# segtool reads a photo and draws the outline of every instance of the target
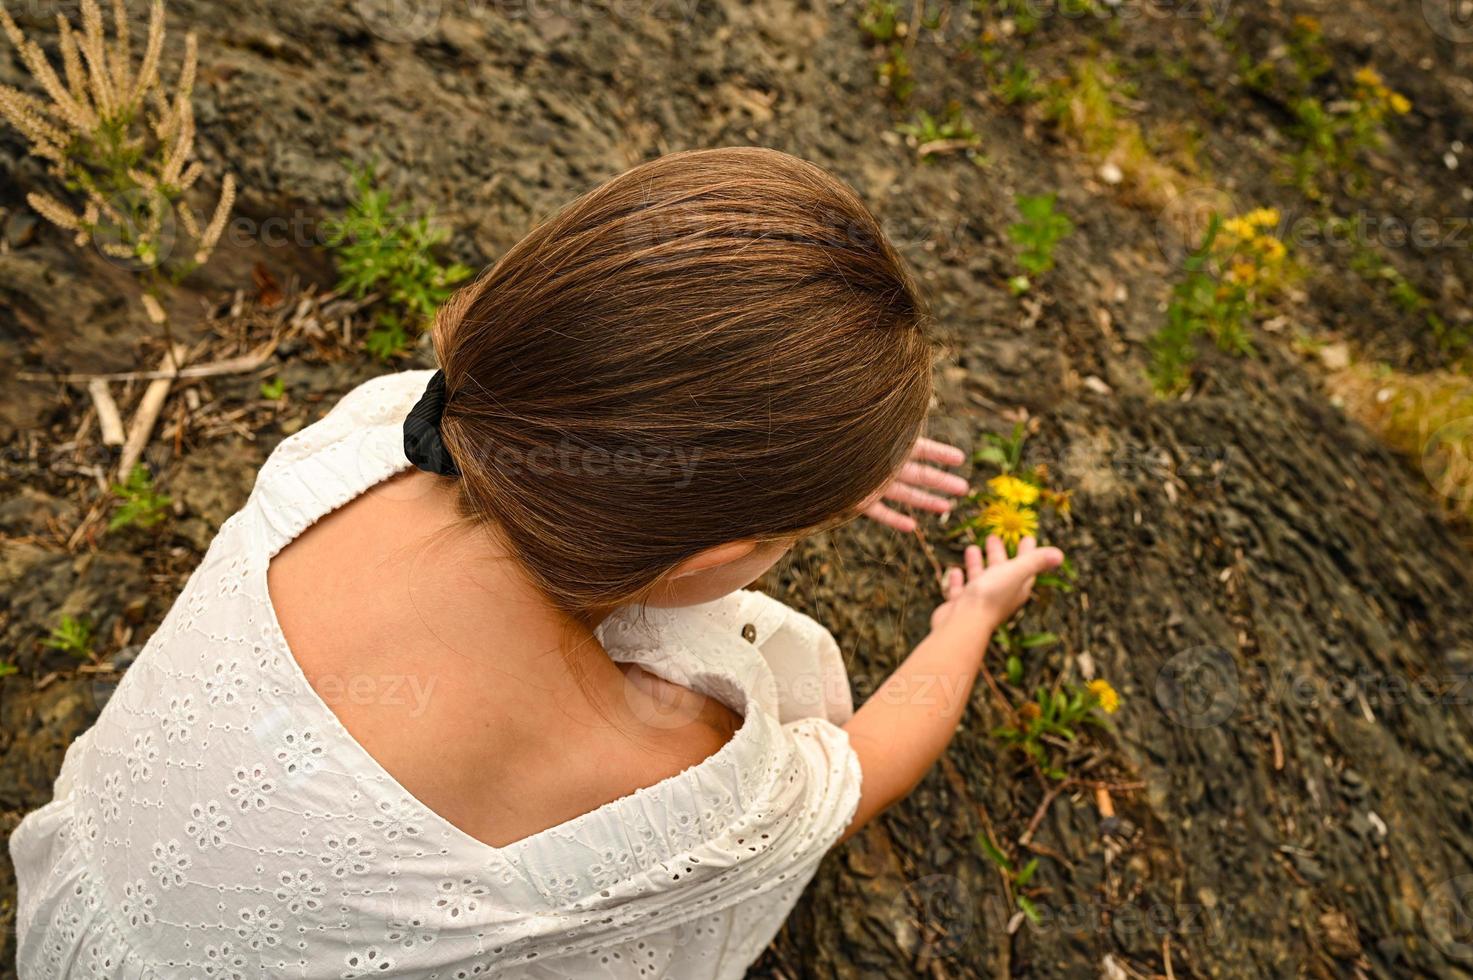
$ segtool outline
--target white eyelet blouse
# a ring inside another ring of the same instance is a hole
[[[842,662],[831,635],[811,620],[762,595],[745,591],[703,606],[613,616],[599,628],[609,654],[722,701],[743,717],[738,731],[718,753],[674,776],[503,848],[474,840],[411,796],[352,738],[307,682],[288,649],[268,598],[268,560],[312,523],[406,466],[400,425],[430,376],[423,371],[384,376],[354,389],[324,419],[282,442],[264,465],[246,506],[224,523],[209,552],[97,720],[69,749],[51,803],[26,817],[9,841],[20,890],[16,924],[21,977],[178,978],[526,977],[739,978],[773,937],[823,856],[849,823],[858,801],[861,770],[840,724],[853,712]]]

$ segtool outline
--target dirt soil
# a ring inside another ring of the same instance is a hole
[[[1398,369],[1454,368],[1456,358],[1331,245],[1300,244],[1304,278],[1245,359],[1207,349],[1186,397],[1159,400],[1145,381],[1146,340],[1160,323],[1182,240],[1170,211],[1117,185],[1035,105],[1009,106],[987,85],[997,71],[972,43],[987,30],[1046,82],[1082,56],[1107,57],[1134,86],[1124,106],[1184,173],[1248,207],[1467,223],[1473,126],[1470,50],[1423,15],[1440,3],[1258,4],[1215,26],[1201,14],[1222,4],[1120,3],[1113,17],[1048,15],[1027,39],[1009,34],[1002,4],[950,5],[909,51],[917,90],[901,109],[874,82],[882,52],[856,27],[860,6],[788,0],[613,0],[604,3],[423,1],[420,5],[172,0],[173,54],[187,25],[200,32],[199,153],[213,174],[227,165],[244,185],[228,247],[174,299],[174,317],[205,360],[279,343],[260,370],[177,386],[146,459],[174,508],[159,529],[105,532],[109,462],[84,385],[8,378],[0,393],[0,656],[19,670],[0,681],[0,828],[47,801],[67,743],[86,728],[272,447],[381,367],[361,351],[367,314],[336,297],[317,222],[347,205],[344,161],[379,160],[401,197],[450,225],[455,256],[476,266],[494,260],[541,215],[640,160],[686,147],[755,143],[798,153],[844,176],[871,203],[919,274],[945,342],[933,432],[965,446],[1028,419],[1027,459],[1074,493],[1074,520],[1047,528],[1079,570],[1076,591],[1052,593],[1027,610],[1026,626],[1059,639],[1027,655],[1019,702],[1037,685],[1106,677],[1122,692],[1123,709],[1070,753],[1073,781],[1059,789],[989,734],[1006,716],[981,684],[949,753],[910,798],[830,858],[754,977],[1471,977],[1473,966],[1473,555],[1418,471],[1342,413],[1325,393],[1317,346],[1338,341]],[[0,349],[7,373],[127,371],[159,360],[129,274],[29,218],[23,195],[49,181],[7,130],[0,133]],[[1339,81],[1369,62],[1415,104],[1385,147],[1368,155],[1366,187],[1312,203],[1281,178],[1294,139],[1289,106],[1240,83],[1241,58],[1278,58],[1294,14],[1319,16]],[[833,628],[848,656],[859,699],[923,636],[934,592],[927,552],[917,540],[866,524],[815,537],[764,585]],[[1021,299],[1008,292],[1014,194],[1053,192],[1079,228],[1040,287]],[[1449,324],[1468,324],[1473,258],[1464,238],[1385,251]],[[958,99],[982,137],[978,160],[954,153],[922,164],[895,124]],[[1040,921],[1018,914],[978,835],[1039,868],[1027,887]],[[91,618],[98,663],[82,663],[41,643],[63,613]],[[0,858],[0,962],[14,963],[12,873]],[[46,32],[56,9],[40,0],[12,11],[34,35]],[[925,537],[943,561],[956,554],[947,527],[928,523]],[[22,84],[21,66],[0,53],[0,84]],[[263,398],[261,381],[280,377],[285,398]],[[142,387],[114,385],[126,412]],[[1099,788],[1106,787],[1117,815],[1102,819]],[[423,345],[399,367],[431,363]]]

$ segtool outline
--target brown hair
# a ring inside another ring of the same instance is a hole
[[[448,390],[442,438],[461,471],[461,505],[465,516],[494,523],[542,590],[562,609],[586,621],[643,596],[666,571],[706,548],[736,540],[779,538],[815,529],[853,513],[897,469],[920,428],[930,397],[932,351],[914,284],[874,217],[850,189],[812,164],[768,149],[736,148],[678,153],[641,165],[594,189],[533,230],[441,310],[433,334]]]

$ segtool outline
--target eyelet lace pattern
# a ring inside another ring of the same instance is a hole
[[[725,702],[743,716],[739,730],[719,752],[675,776],[501,849],[476,841],[411,797],[347,732],[303,677],[277,625],[265,583],[268,561],[310,524],[406,466],[399,424],[424,388],[430,372],[408,372],[372,380],[347,395],[327,417],[284,441],[264,464],[246,507],[226,521],[197,570],[93,727],[70,747],[51,803],[25,818],[10,840],[21,895],[16,919],[20,976],[224,980],[401,976],[457,980],[475,977],[738,978],[768,943],[857,806],[861,772],[840,725],[852,711],[843,665],[828,631],[772,599],[746,591],[697,608],[617,613],[599,629],[609,654]]]

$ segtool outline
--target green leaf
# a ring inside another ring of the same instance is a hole
[[[1005,662],[1006,676],[1009,683],[1016,687],[1021,685],[1023,678],[1023,666],[1021,660],[1016,656],[1008,656]]]
[[[987,446],[973,454],[973,463],[988,463],[1001,466],[1008,462],[1007,454],[1000,448],[996,446]]]
[[[1059,643],[1060,639],[1057,635],[1050,632],[1041,632],[1025,635],[1020,644],[1026,649],[1038,649],[1050,647]]]
[[[1035,905],[1028,897],[1019,894],[1016,899],[1019,908],[1030,921],[1036,925],[1040,923],[1041,918]]]
[[[1026,886],[1032,878],[1038,867],[1039,863],[1039,859],[1035,857],[1028,861],[1025,865],[1019,872],[1015,880],[1016,886],[1020,888]]]
[[[1008,859],[990,840],[985,833],[977,833],[977,839],[980,847],[988,858],[1005,871],[1012,871],[1012,865]]]

